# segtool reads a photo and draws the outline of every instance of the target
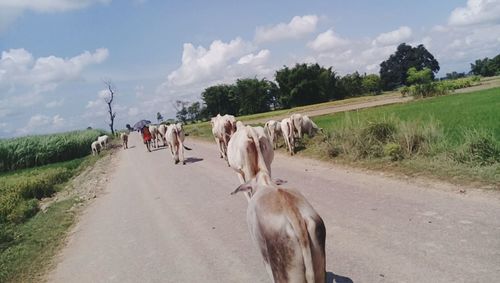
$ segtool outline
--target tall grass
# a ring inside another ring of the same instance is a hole
[[[79,158],[89,154],[91,143],[96,140],[98,136],[102,135],[105,132],[101,130],[87,130],[83,131],[75,131],[66,133],[46,135],[32,136],[10,139],[0,140],[0,172],[4,172],[37,166]]]

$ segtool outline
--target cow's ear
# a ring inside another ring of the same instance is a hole
[[[245,182],[247,183],[242,184],[236,188],[237,189],[230,194],[233,195],[239,192],[251,192],[252,190],[252,186],[250,182]]]

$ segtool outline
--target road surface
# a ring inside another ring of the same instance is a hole
[[[259,254],[253,245],[246,224],[246,201],[243,195],[229,195],[238,185],[238,176],[219,158],[215,143],[196,141],[188,138],[186,144],[194,149],[186,153],[189,162],[185,165],[175,165],[167,148],[148,153],[137,134],[133,133],[130,138],[131,149],[119,151],[115,168],[104,191],[86,209],[57,260],[58,264],[47,278],[52,282],[270,282]],[[322,162],[277,154],[273,163],[273,177],[288,180],[287,186],[298,188],[306,197],[324,219],[327,230],[327,260],[328,282],[500,282],[500,201],[497,193],[459,193],[459,188],[444,186],[440,190],[430,185],[417,185],[409,182],[331,165]]]

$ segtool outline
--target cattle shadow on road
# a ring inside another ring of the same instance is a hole
[[[186,164],[199,162],[204,160],[203,158],[189,157],[185,159]]]
[[[353,280],[351,279],[350,278],[335,274],[332,272],[327,272],[327,276],[326,281],[328,283],[353,283]]]

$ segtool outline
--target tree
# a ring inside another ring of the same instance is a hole
[[[104,83],[106,86],[108,90],[108,96],[104,98],[104,100],[106,103],[108,107],[108,111],[110,118],[110,122],[109,124],[112,135],[114,135],[114,120],[116,116],[116,112],[113,112],[112,108],[112,104],[114,99],[114,93],[115,95],[114,87],[111,82],[112,81],[104,81]]]
[[[238,102],[237,98],[234,93],[234,86],[223,84],[219,84],[221,85],[212,86],[205,89],[202,93],[202,98],[206,106],[207,110],[206,110],[209,116],[214,116],[218,114],[226,114],[237,115],[239,108]]]
[[[290,69],[286,66],[276,72],[275,77],[280,89],[280,104],[285,108],[322,102],[332,99],[338,99],[340,93],[336,92],[337,77],[332,68],[325,69],[317,64],[296,64],[294,68]]]
[[[425,69],[418,71],[415,67],[411,67],[408,71],[407,81],[409,85],[418,84],[427,84],[431,82],[432,82],[432,71],[428,68],[423,68]]]
[[[157,112],[157,119],[158,123],[161,123],[163,121],[163,117],[160,112]]]
[[[338,81],[338,86],[339,90],[342,94],[343,97],[346,97],[359,96],[366,92],[365,91],[363,87],[363,78],[357,71],[352,74],[345,75],[345,76],[340,78]]]
[[[201,119],[201,112],[202,108],[200,102],[193,102],[187,109],[187,114],[188,120],[192,121],[196,121],[200,119]]]
[[[269,111],[273,99],[271,95],[273,89],[270,82],[265,79],[259,80],[255,78],[251,79],[238,79],[234,87],[234,92],[235,96],[238,100],[239,109],[238,111],[238,115],[245,115],[264,112]]]
[[[500,54],[491,59],[487,58],[481,59],[476,60],[475,63],[471,63],[471,73],[475,75],[478,75],[486,77],[490,76],[499,75],[500,73]]]
[[[379,76],[375,74],[368,74],[370,75],[365,75],[363,78],[362,85],[364,90],[369,93],[374,94],[379,94],[383,91],[382,90],[381,80]]]
[[[432,71],[432,79],[434,79],[434,74],[438,72],[440,68],[438,62],[430,52],[422,44],[415,47],[403,43],[398,46],[397,51],[393,54],[385,61],[380,64],[380,76],[383,89],[390,90],[402,85],[407,85],[407,72],[412,66],[418,70],[421,70],[427,67]]]

